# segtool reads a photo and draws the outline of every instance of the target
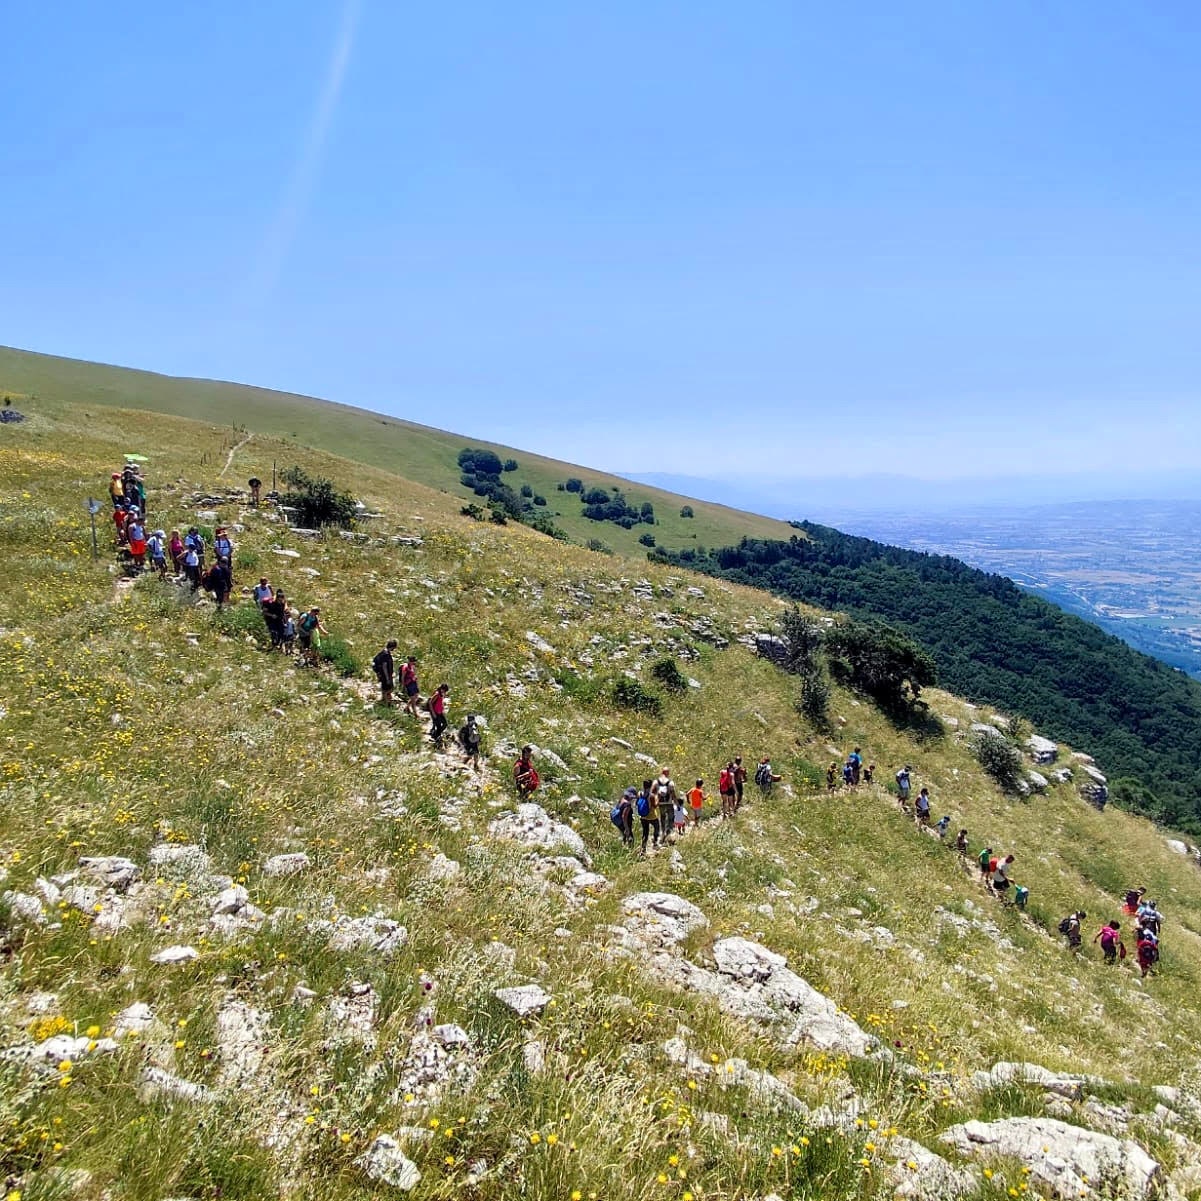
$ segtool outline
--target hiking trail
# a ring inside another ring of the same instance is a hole
[[[247,444],[253,437],[253,432],[248,432],[244,438],[230,449],[225,462],[217,477],[219,479],[223,478],[225,474],[229,469],[232,463],[233,458],[237,451]]]

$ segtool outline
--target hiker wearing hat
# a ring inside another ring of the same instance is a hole
[[[166,560],[167,548],[165,530],[154,530],[147,542],[147,549],[151,570],[157,572],[160,576],[165,578],[167,569]]]
[[[902,808],[907,809],[910,793],[912,768],[906,764],[902,769],[897,772],[895,777],[898,789],[899,800]]]
[[[218,562],[224,560],[227,565],[232,565],[233,545],[225,527],[218,527],[215,532],[214,541],[214,551]]]
[[[301,662],[305,665],[315,666],[318,661],[318,655],[321,647],[320,634],[328,635],[328,631],[321,622],[319,607],[313,605],[300,620],[298,627],[298,635],[301,652]]]

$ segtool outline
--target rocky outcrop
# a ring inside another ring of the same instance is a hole
[[[1025,741],[1025,745],[1030,756],[1037,765],[1045,765],[1054,763],[1058,757],[1058,747],[1055,742],[1037,734],[1032,734]]]
[[[501,814],[489,824],[489,833],[494,838],[511,841],[532,849],[547,851],[563,848],[579,858],[586,866],[590,865],[584,841],[580,834],[569,826],[556,820],[539,805],[531,802],[518,804],[514,811]]]
[[[939,1138],[962,1155],[978,1158],[1014,1158],[1030,1169],[1031,1183],[1062,1199],[1086,1196],[1119,1196],[1141,1201],[1154,1195],[1162,1179],[1161,1166],[1134,1142],[1048,1118],[1014,1117],[991,1122],[972,1121],[949,1128]]]
[[[421,1175],[416,1165],[405,1155],[396,1139],[387,1134],[380,1134],[373,1141],[366,1152],[355,1161],[356,1166],[372,1181],[404,1191],[411,1191],[420,1181]]]

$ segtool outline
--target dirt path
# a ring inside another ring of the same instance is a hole
[[[236,452],[248,443],[253,437],[253,433],[247,433],[243,439],[230,449],[225,463],[217,477],[219,479],[223,477],[230,467],[234,456]]]

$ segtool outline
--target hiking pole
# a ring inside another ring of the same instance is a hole
[[[98,559],[98,548],[96,524],[96,513],[100,510],[101,506],[99,502],[93,498],[89,497],[85,503],[85,507],[89,513],[90,517],[92,541],[93,545],[93,557]]]

